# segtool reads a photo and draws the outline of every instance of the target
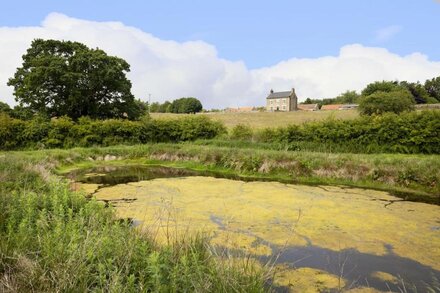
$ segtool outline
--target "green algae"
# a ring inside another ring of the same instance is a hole
[[[100,188],[94,194],[97,199],[113,203],[120,218],[133,218],[142,223],[139,228],[155,236],[158,241],[166,243],[189,234],[203,231],[211,236],[211,243],[216,246],[237,250],[256,257],[269,256],[274,252],[272,247],[307,247],[311,245],[333,251],[343,251],[347,249],[354,249],[362,253],[379,256],[389,255],[390,251],[394,255],[410,259],[436,270],[440,270],[440,207],[431,205],[404,201],[385,192],[337,186],[309,186],[285,184],[274,182],[246,182],[206,177],[165,178],[135,182]],[[331,274],[326,275],[323,271],[310,268],[302,271],[319,275],[326,288],[335,288],[329,280],[334,280]],[[376,273],[370,277],[391,283],[389,273]],[[338,286],[346,282],[343,277],[338,277]],[[369,288],[357,288],[356,290],[367,292]],[[311,290],[320,289],[311,283]]]

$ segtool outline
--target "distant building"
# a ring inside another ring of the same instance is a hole
[[[299,110],[310,111],[315,111],[319,110],[319,105],[317,104],[299,104],[298,107]]]
[[[225,112],[234,113],[252,112],[256,111],[256,108],[254,107],[239,107],[237,108],[227,108],[226,107]]]
[[[354,109],[358,108],[358,104],[345,104],[341,106],[340,109],[341,110],[345,110]]]
[[[343,104],[332,104],[328,105],[322,105],[321,110],[339,110],[342,105]]]
[[[323,105],[321,108],[321,110],[344,110],[355,109],[359,106],[356,104],[333,104],[329,105]]]
[[[279,92],[274,92],[272,89],[269,94],[266,98],[266,110],[271,112],[278,111],[283,111],[285,112],[298,110],[298,98],[296,95],[295,90],[293,87],[291,91]]]

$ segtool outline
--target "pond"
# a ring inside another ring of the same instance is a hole
[[[440,206],[404,201],[385,192],[338,186],[311,186],[247,179],[234,176],[226,176],[212,172],[199,172],[175,168],[139,166],[121,167],[108,166],[73,172],[69,176],[75,180],[77,189],[82,189],[109,205],[114,206],[119,217],[134,219],[134,224],[153,235],[163,242],[201,231],[208,233],[212,245],[239,255],[250,255],[262,263],[274,263],[278,271],[274,283],[280,291],[303,292],[313,292],[337,290],[402,291],[426,291],[428,287],[435,288],[440,280]]]

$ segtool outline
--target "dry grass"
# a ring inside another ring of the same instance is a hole
[[[285,112],[260,112],[238,113],[209,113],[197,114],[200,115],[205,115],[216,121],[224,123],[226,127],[231,128],[238,124],[247,124],[253,128],[258,129],[269,127],[275,127],[284,126],[287,124],[300,124],[309,121],[317,121],[326,119],[331,117],[337,119],[353,119],[359,116],[358,112],[355,110],[335,110],[333,111],[317,111],[313,112],[309,111]],[[189,115],[186,114],[156,113],[152,113],[151,116],[157,119],[176,119]]]

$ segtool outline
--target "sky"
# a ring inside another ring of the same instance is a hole
[[[133,93],[140,99],[147,100],[150,93],[153,101],[170,100],[184,96],[194,96],[200,99],[206,108],[216,108],[263,105],[267,94],[272,88],[276,91],[286,91],[294,86],[301,102],[307,98],[331,98],[347,90],[361,90],[366,84],[378,80],[394,80],[423,81],[440,75],[440,0],[355,0],[261,1],[257,0],[189,1],[151,1],[129,0],[123,1],[49,0],[31,1],[0,1],[0,100],[14,105],[13,88],[5,86],[7,81],[21,64],[21,58],[34,38],[57,39],[80,41],[91,47],[98,47],[110,54],[125,58],[131,65],[131,71],[128,75],[133,84]]]

